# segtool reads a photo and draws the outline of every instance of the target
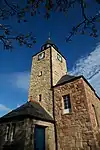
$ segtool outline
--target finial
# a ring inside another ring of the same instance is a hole
[[[52,40],[51,39],[50,36],[51,38],[51,33],[49,32],[48,40]]]

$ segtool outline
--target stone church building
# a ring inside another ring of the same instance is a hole
[[[32,57],[32,62],[28,100],[25,104],[12,111],[0,118],[0,150],[100,150],[100,100],[92,86],[88,82],[82,75],[78,76],[72,76],[68,74],[67,69],[66,61],[65,57],[61,54],[56,45],[52,43],[49,38],[46,43],[42,46],[40,51]]]

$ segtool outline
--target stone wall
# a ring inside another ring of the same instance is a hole
[[[60,79],[63,75],[65,75],[67,71],[66,62],[65,58],[61,55],[52,47],[52,70],[53,82],[53,86],[56,85],[56,84]],[[59,54],[62,58],[62,62],[60,62],[57,58],[57,54]]]
[[[46,147],[46,150],[55,150],[55,138],[54,129],[54,125],[51,123],[43,121],[35,120],[33,120],[27,119],[26,126],[26,131],[27,129],[26,135],[25,146],[25,150],[34,150],[34,131],[35,125],[38,125],[46,127],[45,130],[45,138],[46,142],[45,140]]]
[[[6,124],[0,124],[0,150],[3,150],[3,146],[5,142],[5,138],[6,128]]]
[[[50,67],[50,48],[49,48],[45,50],[45,58],[41,60],[38,60],[38,57],[39,53],[33,57],[32,62],[31,72],[30,81],[29,96],[28,96],[30,101],[30,96],[32,96],[32,99],[39,102],[50,114],[53,115],[53,111],[52,113],[53,108],[51,107],[53,107],[52,102],[52,91],[50,90],[51,88],[51,77],[50,70],[51,72]],[[39,101],[39,94],[41,94],[42,98],[40,103]],[[42,70],[42,74],[40,77],[39,74]]]
[[[5,123],[0,123],[0,150],[24,150],[24,142],[25,138],[24,138],[26,133],[25,130],[25,125],[24,120],[22,121],[13,121]],[[10,126],[10,134],[11,132],[12,123],[16,123],[16,125],[15,136],[13,141],[11,141],[11,136],[9,136],[9,140],[5,141],[6,131],[8,123]]]
[[[95,128],[100,127],[100,100],[95,93],[95,91],[94,91],[88,86],[86,82],[84,82],[85,93],[86,93],[88,107],[89,109],[88,108],[90,116],[93,129],[97,129]],[[94,105],[95,108],[93,108]],[[97,118],[96,116],[97,114]]]
[[[57,54],[58,52],[52,47],[51,46],[51,51],[50,53],[50,48],[46,49],[47,50],[42,51],[42,53],[45,52],[45,58],[38,60],[38,56],[41,52],[34,56],[33,55],[32,62],[31,72],[30,81],[29,95],[28,97],[30,101],[30,97],[34,100],[39,101],[39,94],[41,94],[42,98],[41,102],[40,103],[53,117],[53,111],[52,94],[51,87],[51,82],[53,82],[52,84],[55,85],[59,80],[62,76],[66,74],[66,61],[62,56],[62,62],[60,62],[57,58]],[[42,73],[42,75],[38,75]],[[52,80],[51,78],[52,75]],[[50,62],[51,61],[53,62]]]
[[[55,114],[57,130],[58,149],[59,150],[97,150],[96,142],[95,139],[91,122],[90,113],[89,115],[88,104],[87,106],[88,101],[86,96],[86,92],[84,86],[83,80],[81,77],[80,79],[74,80],[74,81],[54,88],[54,92],[55,98],[54,96],[55,104]],[[63,101],[62,96],[69,94],[70,94],[70,97],[72,110],[70,113],[64,114],[63,111]]]
[[[46,127],[45,135],[46,139],[45,143],[46,145],[46,150],[55,150],[55,141],[54,128],[54,124],[48,122],[36,120],[34,119],[29,119],[27,118],[22,121],[18,121],[14,122],[16,121],[11,122],[3,123],[0,124],[0,150],[34,150],[34,133],[35,125],[38,125]],[[12,142],[9,138],[9,141],[5,141],[6,131],[7,124],[10,124],[11,126],[12,123],[16,123],[15,136],[14,140]]]
[[[96,142],[97,140],[100,147],[100,100],[96,94],[94,90],[89,87],[86,82],[83,82],[84,84],[85,91],[87,99],[88,110],[89,112],[91,123],[94,133],[96,140]]]

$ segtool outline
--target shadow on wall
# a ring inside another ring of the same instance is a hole
[[[98,142],[99,148],[100,146],[100,130],[97,134],[96,132],[96,137]]]
[[[15,140],[11,142],[8,141],[4,144],[3,149],[4,150],[24,150],[25,138],[25,132],[19,131],[17,135],[16,136]]]

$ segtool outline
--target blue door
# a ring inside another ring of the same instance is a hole
[[[34,150],[45,150],[45,127],[41,126],[37,126],[35,127],[34,136]]]

